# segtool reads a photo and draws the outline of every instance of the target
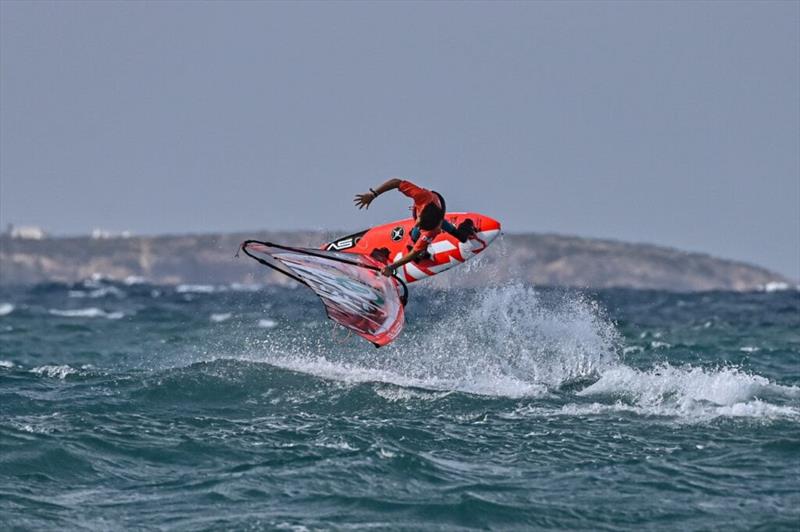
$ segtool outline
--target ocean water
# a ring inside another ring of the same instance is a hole
[[[798,292],[677,294],[626,290],[579,292],[512,284],[475,290],[413,286],[406,330],[392,346],[377,349],[326,320],[319,301],[305,289],[251,286],[154,286],[134,280],[119,284],[96,279],[73,285],[53,284],[0,290],[0,529],[49,529],[466,530],[470,529],[683,530],[798,530],[800,526],[800,296]]]

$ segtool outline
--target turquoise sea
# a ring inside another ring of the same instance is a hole
[[[80,283],[0,288],[0,530],[472,530],[800,530],[800,292],[680,294],[637,290],[574,291],[513,284],[476,290],[413,286],[406,330],[393,345],[378,349],[328,322],[316,297],[304,288],[260,286],[155,286],[132,279],[123,284],[97,278]]]

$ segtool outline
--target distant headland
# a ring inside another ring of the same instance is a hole
[[[507,282],[516,280],[540,285],[591,288],[623,287],[641,289],[658,289],[682,292],[716,290],[749,291],[788,288],[792,283],[783,276],[758,266],[660,246],[549,234],[526,233],[505,235],[473,263],[428,281],[439,285],[456,282],[460,286],[474,286]],[[31,284],[50,281],[75,282],[98,274],[116,280],[140,279],[159,284],[201,283],[206,284],[248,283],[285,284],[287,279],[248,260],[233,258],[239,243],[249,237],[295,245],[316,247],[340,234],[305,231],[255,231],[246,233],[148,236],[113,235],[102,232],[80,237],[52,237],[30,229],[0,235],[0,284]]]

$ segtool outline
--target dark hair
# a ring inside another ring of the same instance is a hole
[[[444,213],[439,207],[432,203],[428,203],[422,210],[420,213],[420,229],[425,230],[431,230],[436,228],[443,219]]]

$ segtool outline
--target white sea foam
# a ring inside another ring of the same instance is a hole
[[[123,281],[125,285],[130,286],[147,283],[146,282],[148,281],[143,277],[139,276],[127,276]]]
[[[15,416],[11,423],[11,425],[22,431],[34,434],[47,434],[51,433],[61,425],[59,412],[54,412],[50,414],[22,416]]]
[[[500,375],[470,376],[463,378],[441,378],[436,376],[416,377],[384,369],[368,368],[358,365],[329,360],[323,357],[311,358],[284,357],[270,359],[269,364],[285,369],[351,384],[366,383],[386,383],[407,388],[419,388],[438,391],[446,391],[457,390],[478,395],[518,397],[533,396],[541,396],[547,392],[547,387]]]
[[[111,312],[107,312],[101,309],[94,307],[89,308],[61,310],[59,309],[49,309],[49,313],[55,316],[77,318],[103,318],[115,320],[120,319],[124,317],[124,313],[119,311]]]
[[[661,341],[652,341],[649,346],[653,349],[657,349],[668,348],[673,347],[669,343]]]
[[[210,315],[210,321],[217,323],[226,321],[232,317],[232,313],[216,313]]]
[[[113,296],[118,298],[122,298],[126,296],[125,292],[114,286],[104,286],[87,291],[81,290],[70,290],[68,293],[68,297],[75,298],[93,298],[91,299],[101,298],[109,296]]]
[[[800,412],[796,407],[771,403],[766,398],[775,398],[780,401],[800,397],[800,387],[773,384],[763,376],[748,374],[736,368],[709,369],[689,366],[675,367],[667,363],[650,370],[640,370],[622,365],[605,371],[597,382],[576,393],[584,397],[608,396],[616,401],[611,404],[597,403],[590,407],[583,405],[568,406],[577,412],[588,408],[598,410],[625,410],[651,415],[677,416],[688,419],[707,419],[721,416],[736,417],[758,417],[799,416]]]
[[[49,313],[53,315],[65,317],[85,317],[87,318],[104,317],[106,313],[102,310],[95,307],[89,308],[68,310],[50,309]]]
[[[719,418],[755,418],[768,420],[773,419],[800,419],[800,409],[790,406],[772,404],[755,398],[751,401],[722,406],[710,404],[695,404],[690,408],[667,404],[646,405],[630,404],[620,401],[612,403],[571,404],[565,405],[560,410],[550,411],[543,415],[546,417],[554,415],[583,416],[625,412],[645,416],[654,416],[674,418],[680,422],[692,424],[703,423]]]
[[[264,286],[258,284],[233,283],[229,285],[230,290],[240,292],[256,292],[261,290]]]
[[[80,371],[67,365],[44,365],[31,369],[30,372],[32,373],[62,380],[70,375],[79,373]]]
[[[0,360],[0,367],[9,369],[15,367],[15,365],[13,362],[5,360]]]
[[[719,418],[755,418],[767,420],[776,419],[800,419],[800,409],[792,406],[773,404],[757,399],[751,401],[722,406],[718,405],[697,403],[689,407],[685,405],[663,404],[650,405],[630,404],[619,401],[611,404],[600,403],[584,404],[567,404],[553,414],[576,416],[582,416],[623,412],[627,412],[644,416],[655,416],[673,418],[680,423],[704,423]]]
[[[181,284],[176,287],[175,291],[178,293],[187,293],[208,294],[217,292],[219,288],[212,285],[190,284]]]
[[[632,353],[638,353],[643,351],[643,348],[640,346],[625,346],[622,351],[623,355],[626,355]]]
[[[409,388],[383,386],[375,389],[375,393],[379,396],[391,402],[402,402],[414,400],[432,401],[443,398],[451,394],[451,391],[445,391],[437,392],[425,390],[420,390]]]
[[[273,328],[277,326],[277,322],[271,319],[260,319],[257,324],[259,328]]]
[[[347,451],[356,451],[360,449],[351,445],[345,441],[340,440],[332,441],[326,440],[315,443],[315,446],[323,448],[327,448],[331,449]]]
[[[378,450],[378,456],[383,459],[390,459],[395,457],[397,453],[396,452],[387,450],[382,447],[381,446]]]
[[[15,305],[14,305],[10,303],[0,303],[0,316],[5,316],[11,314],[15,309]]]

